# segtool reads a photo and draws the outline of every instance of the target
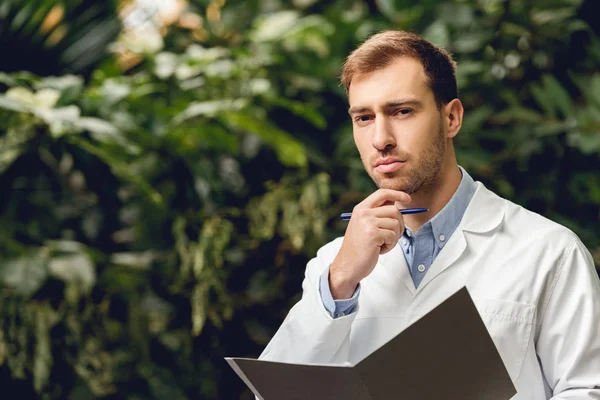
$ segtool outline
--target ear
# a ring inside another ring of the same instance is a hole
[[[456,98],[443,106],[443,119],[446,126],[446,135],[448,138],[452,138],[456,136],[461,128],[464,110],[461,101],[457,98]]]

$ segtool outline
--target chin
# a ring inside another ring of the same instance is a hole
[[[409,181],[406,177],[392,176],[380,176],[375,179],[374,180],[377,186],[382,189],[388,189],[402,191],[411,194],[415,192],[414,187]]]

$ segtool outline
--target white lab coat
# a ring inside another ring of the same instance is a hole
[[[600,283],[590,254],[576,235],[566,228],[497,196],[478,182],[476,191],[459,226],[437,257],[417,289],[412,282],[400,245],[380,258],[374,271],[362,281],[357,311],[334,320],[323,306],[319,291],[319,277],[333,261],[344,238],[339,238],[325,245],[307,265],[301,299],[290,311],[287,317],[260,357],[264,360],[301,363],[356,363],[402,331],[462,287],[467,287],[498,349],[518,393],[512,400],[553,399],[600,399]]]

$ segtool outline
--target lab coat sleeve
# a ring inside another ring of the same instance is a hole
[[[333,261],[341,245],[341,238],[326,245],[318,251],[316,257],[310,260],[306,268],[305,275],[302,285],[302,297],[292,308],[282,324],[259,358],[263,360],[294,363],[345,363],[348,359],[351,326],[359,307],[355,308],[353,313],[334,319],[323,305],[319,289],[320,277]]]
[[[600,336],[597,331],[600,326],[600,283],[591,255],[578,238],[566,251],[556,276],[549,291],[545,306],[541,310],[541,321],[537,345],[537,350],[546,380],[552,390],[553,400],[581,399],[600,400]]]

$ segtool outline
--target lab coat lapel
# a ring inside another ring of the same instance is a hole
[[[379,263],[386,271],[388,276],[392,276],[400,280],[413,296],[416,291],[416,289],[408,268],[405,257],[400,244],[398,244],[388,253],[379,257]]]
[[[500,225],[504,218],[505,208],[505,204],[503,200],[493,193],[488,190],[482,183],[477,182],[477,188],[471,200],[459,225],[444,247],[440,252],[427,272],[420,284],[417,292],[422,291],[425,286],[458,260],[467,248],[467,242],[464,233],[469,232],[479,234],[491,231]]]
[[[423,290],[426,285],[443,271],[454,263],[463,253],[467,247],[467,243],[464,234],[462,230],[456,229],[456,230],[450,239],[440,252],[425,275],[418,288],[417,291]]]

